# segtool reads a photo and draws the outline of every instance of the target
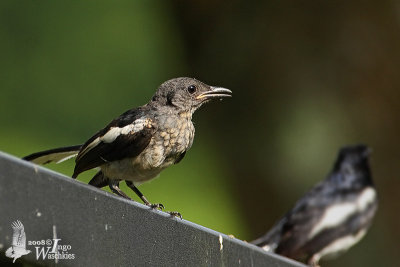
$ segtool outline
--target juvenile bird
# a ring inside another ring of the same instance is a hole
[[[203,104],[212,99],[217,99],[231,96],[231,91],[224,88],[209,86],[195,79],[183,77],[169,80],[160,85],[153,97],[147,104],[127,111],[109,123],[106,127],[99,131],[82,145],[78,145],[53,149],[28,155],[23,159],[39,164],[44,164],[52,162],[60,162],[76,156],[74,173],[71,178],[75,178],[82,172],[98,167],[99,171],[91,180],[89,184],[100,188],[108,185],[115,194],[125,198],[130,199],[119,187],[119,183],[123,180],[141,199],[147,205],[153,208],[163,208],[163,204],[151,204],[136,186],[156,177],[159,173],[170,165],[179,163],[183,158],[193,142],[195,130],[192,120],[193,113]],[[171,215],[181,215],[173,211]]]
[[[295,205],[269,232],[252,243],[267,250],[308,264],[312,266],[318,266],[320,258],[327,258],[336,256],[345,251],[358,242],[366,233],[376,212],[378,203],[376,191],[372,179],[368,162],[369,148],[363,145],[343,147],[340,151],[333,169],[326,179],[315,186],[298,201]]]

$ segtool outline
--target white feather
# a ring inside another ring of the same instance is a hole
[[[366,209],[370,203],[372,203],[376,198],[376,193],[374,189],[370,187],[364,189],[356,201],[352,202],[343,203],[337,204],[329,208],[325,211],[318,224],[314,227],[310,233],[308,238],[310,239],[323,230],[327,228],[334,227],[341,224],[348,218],[356,212],[360,212]]]
[[[42,165],[50,162],[54,162],[59,163],[74,157],[78,154],[78,151],[67,151],[69,152],[65,152],[53,153],[36,158],[31,161],[32,162]]]
[[[366,188],[368,189],[365,189],[357,201],[358,209],[361,210],[365,210],[368,206],[370,204],[374,202],[376,198],[376,193],[375,189],[371,188]]]
[[[98,145],[102,142],[107,143],[111,143],[115,141],[115,140],[118,136],[123,135],[132,134],[140,131],[149,123],[147,119],[145,117],[141,117],[132,123],[121,128],[119,127],[111,127],[103,136],[99,137],[98,137],[94,140],[87,146],[85,148],[80,154],[80,158],[81,157],[89,151]]]
[[[349,235],[336,240],[327,246],[321,251],[317,254],[313,256],[314,260],[318,261],[322,258],[332,258],[348,250],[350,247],[359,242],[362,237],[366,234],[366,230],[362,230],[355,235]]]
[[[313,238],[313,237],[324,229],[332,227],[338,225],[344,221],[352,214],[356,211],[357,208],[355,204],[351,203],[345,203],[343,204],[338,204],[326,210],[323,216],[319,222],[313,229],[309,235],[309,239]]]
[[[94,140],[81,151],[80,156],[82,156],[88,152],[90,150],[96,146],[100,143],[100,137],[98,137]]]
[[[104,142],[105,143],[111,143],[121,134],[121,130],[124,128],[112,127],[104,136],[100,137],[100,140]],[[123,127],[125,128],[126,127],[128,126]]]
[[[74,153],[70,155],[63,158],[56,162],[57,164],[63,162],[72,158],[76,157],[77,153],[75,151]]]

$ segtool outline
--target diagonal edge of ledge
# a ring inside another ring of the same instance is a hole
[[[186,220],[173,217],[166,213],[151,209],[137,202],[126,200],[58,173],[0,152],[0,215],[0,248],[5,251],[11,244],[12,235],[11,222],[18,219],[23,222],[28,241],[53,239],[55,232],[61,243],[71,247],[69,252],[74,254],[74,259],[58,259],[58,265],[73,266],[87,264],[101,266],[129,265],[180,266],[216,265],[237,266],[304,266],[302,264],[280,256],[266,252],[255,246]],[[37,259],[36,246],[27,246],[33,252],[17,260],[51,264],[55,259]]]

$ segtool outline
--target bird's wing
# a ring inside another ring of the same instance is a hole
[[[310,232],[314,223],[319,220],[323,213],[325,204],[318,199],[325,187],[324,187],[322,183],[316,186],[300,199],[296,203],[293,209],[288,212],[263,236],[251,242],[256,245],[264,248],[264,249],[282,254],[286,254],[299,248],[307,242],[308,233]]]
[[[13,246],[12,246],[8,248],[5,253],[6,256],[12,258],[13,254]]]
[[[13,247],[26,248],[26,235],[24,231],[24,227],[20,221],[18,220],[12,223],[13,234],[12,245]]]
[[[45,164],[53,162],[59,163],[76,156],[78,153],[82,145],[74,145],[76,146],[72,146],[59,148],[34,153],[23,158],[25,160],[33,162],[37,164]]]
[[[309,239],[309,235],[313,228],[323,215],[327,205],[333,201],[331,197],[336,197],[327,183],[324,181],[315,186],[296,203],[293,209],[288,212],[284,217],[282,225],[280,227],[280,237],[277,249],[277,253],[283,254],[287,255],[294,251],[299,252],[301,247],[305,245]]]
[[[310,191],[307,195],[303,196],[295,205],[293,209],[286,213],[266,234],[255,240],[251,242],[251,243],[264,248],[268,250],[274,251],[278,247],[280,243],[288,242],[288,240],[293,240],[298,229],[293,227],[299,227],[299,223],[307,219],[311,219],[310,214],[311,210],[315,210],[310,206],[312,203],[308,201],[311,198],[315,197],[317,190],[315,189]]]
[[[82,147],[76,159],[76,164],[73,177],[75,177],[82,172],[99,166],[105,163],[119,160],[128,157],[134,157],[140,154],[148,145],[156,129],[156,125],[153,117],[146,114],[145,106],[127,111],[104,128],[88,140]]]
[[[320,223],[320,222],[328,208],[335,204],[343,201],[343,195],[339,192],[337,186],[330,183],[327,178],[316,185],[297,202],[292,210],[286,214],[286,221],[282,228],[281,238],[276,252],[282,254],[294,257],[304,257],[306,253],[305,249],[308,244],[313,238],[313,232]]]

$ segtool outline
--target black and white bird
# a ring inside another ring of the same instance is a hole
[[[26,235],[25,233],[23,224],[18,220],[14,222],[11,224],[13,231],[12,242],[12,246],[6,250],[5,255],[10,258],[13,258],[13,263],[15,263],[16,259],[20,258],[20,257],[28,254],[32,251],[26,249]]]
[[[318,266],[320,258],[331,258],[342,253],[358,242],[366,233],[370,226],[378,206],[377,195],[371,176],[368,160],[370,149],[363,145],[355,145],[342,148],[331,173],[321,182],[315,186],[299,200],[291,210],[267,233],[252,243],[267,250],[308,264],[312,266]]]
[[[163,208],[163,204],[151,204],[139,190],[136,186],[158,176],[160,172],[169,166],[180,162],[193,142],[195,130],[192,120],[193,113],[203,104],[212,99],[218,99],[231,96],[231,91],[224,88],[209,86],[195,79],[183,77],[169,80],[160,85],[153,97],[147,104],[127,111],[109,123],[106,127],[99,131],[82,145],[58,148],[32,154],[23,159],[39,164],[44,164],[52,162],[60,162],[76,156],[74,173],[71,177],[75,178],[82,172],[95,168],[100,168],[99,172],[92,178],[89,184],[100,188],[108,185],[115,194],[125,198],[130,199],[119,187],[120,181],[125,180],[127,185],[140,197],[145,204],[154,208]]]

